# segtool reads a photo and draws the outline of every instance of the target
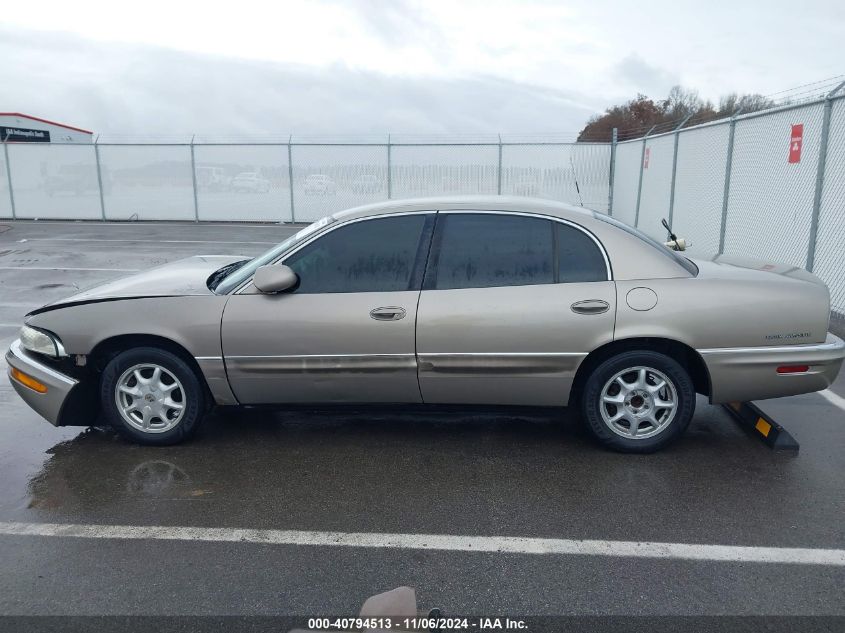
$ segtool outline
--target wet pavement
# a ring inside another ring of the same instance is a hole
[[[724,410],[701,401],[687,435],[669,449],[651,456],[617,455],[593,444],[575,415],[549,411],[289,410],[219,410],[211,416],[201,436],[182,446],[158,448],[130,445],[105,428],[53,428],[22,403],[4,379],[0,386],[0,521],[143,526],[190,526],[383,533],[506,536],[811,548],[845,548],[845,411],[819,393],[759,403],[802,444],[798,457],[775,453],[734,424]],[[16,536],[0,536],[0,613],[111,614],[298,614],[355,613],[366,596],[401,585],[415,586],[421,607],[442,606],[447,612],[661,614],[845,614],[845,567],[825,566],[397,549]],[[9,345],[26,310],[114,276],[192,254],[257,254],[296,229],[275,225],[31,223],[0,224],[0,345]],[[845,378],[840,378],[831,393],[845,397]]]

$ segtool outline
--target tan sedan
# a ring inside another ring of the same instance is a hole
[[[210,406],[306,403],[377,403],[475,405],[580,406],[589,429],[602,443],[617,450],[644,452],[662,447],[684,431],[693,415],[696,392],[716,403],[777,397],[825,389],[836,377],[845,355],[844,341],[828,333],[829,291],[816,276],[791,266],[726,258],[695,262],[605,215],[555,202],[517,198],[477,196],[394,201],[354,209],[322,219],[256,259],[196,256],[111,282],[31,312],[7,355],[12,385],[33,408],[55,425],[91,425],[100,413],[126,437],[149,444],[174,444],[197,430]]]

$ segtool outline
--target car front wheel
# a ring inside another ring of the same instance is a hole
[[[107,419],[115,429],[128,439],[142,444],[157,445],[166,445],[178,443],[193,434],[199,427],[205,412],[206,399],[203,387],[194,370],[180,357],[166,350],[149,347],[139,347],[122,352],[113,358],[104,369],[101,380],[101,405]]]
[[[581,402],[583,414],[591,432],[604,446],[621,452],[644,453],[656,451],[678,438],[686,429],[692,418],[695,407],[695,389],[689,374],[677,361],[663,354],[647,351],[633,351],[622,353],[603,362],[592,371],[586,382]]]

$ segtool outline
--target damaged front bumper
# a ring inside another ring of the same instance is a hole
[[[16,391],[27,404],[54,426],[62,426],[62,414],[64,406],[74,388],[78,385],[79,381],[48,366],[39,360],[36,354],[24,350],[19,339],[13,342],[5,356],[8,367],[9,380]],[[20,372],[24,376],[18,375],[13,370]]]

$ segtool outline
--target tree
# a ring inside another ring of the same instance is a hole
[[[770,108],[776,105],[774,101],[760,94],[749,94],[738,96],[737,93],[732,93],[720,98],[718,112],[720,116],[730,116],[738,112],[746,113],[753,112]]]
[[[689,115],[694,115],[704,110],[712,110],[712,103],[703,101],[700,97],[698,91],[690,89],[686,89],[678,85],[671,87],[668,97],[663,103],[663,111],[669,120],[681,120]]]
[[[698,91],[676,85],[672,87],[665,99],[655,101],[642,94],[623,104],[608,108],[604,114],[591,117],[576,139],[580,142],[589,141],[599,142],[612,140],[612,129],[618,128],[620,140],[627,140],[644,136],[652,127],[657,131],[667,131],[673,129],[687,119],[686,125],[691,125],[716,118],[731,116],[739,109],[745,113],[773,107],[775,103],[770,99],[758,94],[737,95],[733,93],[720,98],[718,109],[710,102],[700,98]]]
[[[663,103],[656,103],[651,99],[642,94],[638,94],[637,97],[620,106],[614,106],[606,110],[605,114],[592,117],[578,136],[578,141],[603,141],[611,139],[613,127],[623,130],[635,130],[645,132],[650,127],[664,120],[665,116]]]

